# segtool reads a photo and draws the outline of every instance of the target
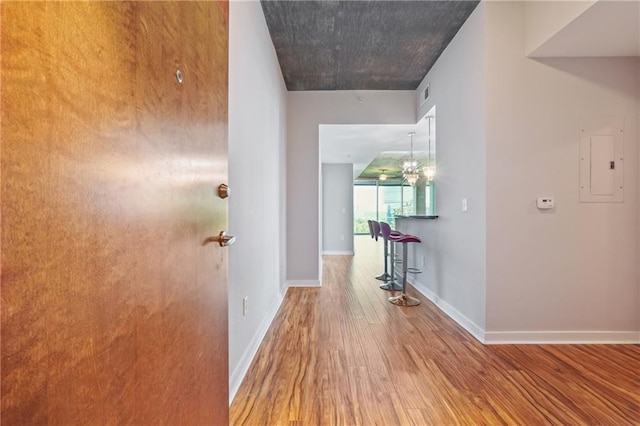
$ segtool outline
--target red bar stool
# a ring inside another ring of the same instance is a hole
[[[384,240],[385,246],[385,273],[387,270],[387,264],[391,262],[391,273],[386,280],[386,284],[380,285],[381,289],[389,291],[398,291],[402,290],[402,286],[395,281],[395,247],[393,238],[396,238],[403,234],[399,232],[391,230],[390,225],[384,222],[380,222],[380,232]],[[390,246],[390,255],[387,248]]]
[[[402,292],[400,295],[388,298],[390,303],[400,306],[415,306],[420,304],[419,300],[406,294],[407,274],[410,269],[413,272],[420,272],[413,268],[408,268],[408,244],[415,243],[420,243],[421,241],[418,237],[408,234],[404,234],[396,237],[391,237],[391,240],[396,243],[401,243],[403,246],[403,255],[402,259],[403,269],[403,280],[401,288]]]

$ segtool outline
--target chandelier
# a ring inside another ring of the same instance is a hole
[[[380,181],[384,181],[387,180],[388,176],[385,173],[385,169],[382,169],[382,173],[379,175],[379,179]]]
[[[427,164],[423,168],[423,173],[428,183],[434,180],[436,172],[436,168],[435,164],[432,160],[431,155],[431,122],[432,118],[430,115],[428,118],[428,160]]]
[[[410,136],[411,144],[410,158],[406,161],[404,161],[403,166],[402,174],[404,179],[408,182],[410,186],[415,186],[418,180],[419,176],[419,170],[417,161],[413,158],[413,137],[415,134],[415,132],[409,132],[408,135]]]

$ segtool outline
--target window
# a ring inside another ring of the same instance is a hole
[[[367,182],[369,183],[355,184],[354,187],[354,234],[369,234],[369,228],[367,220],[378,220],[377,205],[377,187],[375,182]]]
[[[408,185],[391,184],[381,185],[377,182],[354,182],[354,234],[369,234],[368,220],[373,220],[387,222],[393,229],[395,225],[395,215],[418,215],[433,214],[434,209],[434,192],[433,183],[412,187]]]

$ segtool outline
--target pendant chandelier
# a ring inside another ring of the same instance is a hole
[[[379,175],[379,179],[380,181],[384,181],[387,180],[388,176],[385,173],[385,169],[382,169],[382,173]]]
[[[418,180],[419,176],[419,170],[417,162],[413,156],[413,137],[415,134],[415,132],[409,132],[411,143],[410,159],[403,162],[403,178],[408,182],[410,186],[415,186]]]
[[[427,181],[427,182],[431,182],[435,179],[436,169],[435,162],[432,161],[431,154],[431,121],[433,117],[429,116],[428,119],[428,160],[427,165],[423,167],[423,173]]]

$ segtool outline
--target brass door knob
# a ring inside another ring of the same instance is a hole
[[[233,236],[227,235],[225,231],[220,231],[219,235],[207,238],[204,243],[205,244],[212,242],[218,242],[221,248],[222,247],[226,247],[231,245],[235,242],[236,238],[237,237]]]
[[[229,186],[223,183],[219,185],[218,189],[218,193],[219,197],[223,199],[227,198],[230,194],[230,191]]]

